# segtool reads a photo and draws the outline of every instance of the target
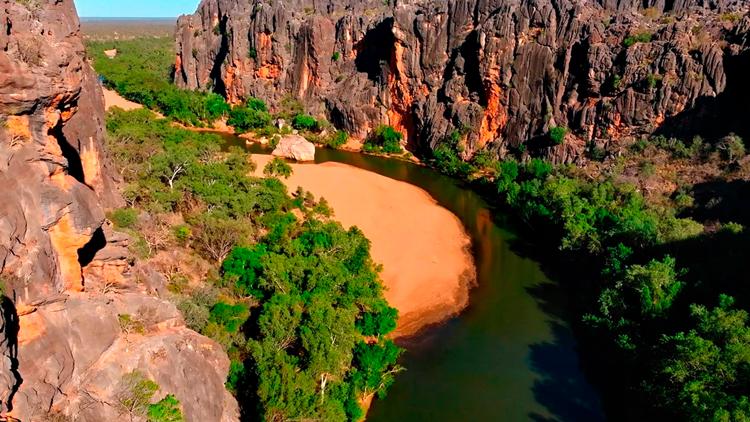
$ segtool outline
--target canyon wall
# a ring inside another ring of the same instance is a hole
[[[3,291],[0,319],[0,419],[31,421],[64,420],[88,421],[121,420],[125,417],[117,398],[123,374],[138,370],[161,385],[156,399],[172,393],[182,402],[187,420],[236,421],[237,405],[224,387],[229,361],[219,345],[187,329],[176,307],[150,293],[146,268],[134,267],[127,248],[128,237],[114,232],[106,222],[104,209],[121,205],[116,179],[110,169],[104,145],[104,108],[102,92],[96,76],[86,61],[73,0],[0,0],[0,215],[0,279]],[[123,314],[138,320],[141,329],[129,333],[122,323]]]
[[[462,133],[465,159],[482,149],[501,156],[511,150],[530,150],[556,161],[578,161],[587,145],[610,147],[616,141],[661,131],[685,137],[699,132],[711,136],[739,127],[742,118],[723,96],[750,93],[743,76],[750,71],[747,58],[748,2],[741,0],[596,0],[394,0],[302,0],[286,1],[202,0],[195,15],[181,17],[177,27],[175,81],[185,88],[214,90],[236,104],[253,95],[277,105],[287,96],[298,98],[315,114],[325,114],[333,124],[362,139],[378,124],[391,124],[404,133],[410,150],[427,152],[454,131]],[[571,129],[563,145],[554,145],[547,135],[555,125]]]

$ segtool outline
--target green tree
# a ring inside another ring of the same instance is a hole
[[[700,305],[692,305],[691,312],[697,326],[690,331],[664,337],[661,347],[666,353],[660,365],[658,382],[649,384],[649,390],[654,392],[669,410],[683,418],[694,421],[715,420],[737,421],[746,420],[750,415],[749,391],[746,381],[750,375],[750,328],[747,324],[749,314],[745,311],[733,309],[734,300],[729,296],[721,295],[718,307],[710,309]]]
[[[282,177],[288,179],[292,175],[293,171],[291,166],[284,160],[278,157],[274,157],[264,168],[264,175],[271,177]]]
[[[117,391],[115,395],[117,405],[119,410],[122,415],[127,415],[131,421],[135,420],[146,415],[151,400],[153,396],[159,388],[158,384],[150,380],[140,371],[134,371],[123,375],[117,387]]]
[[[374,130],[363,147],[365,151],[370,152],[399,153],[403,152],[401,146],[401,142],[403,139],[403,134],[399,132],[391,126],[381,125]]]
[[[173,395],[169,394],[157,403],[148,406],[147,417],[148,422],[184,422],[185,420],[182,411],[180,401]]]
[[[294,117],[292,121],[292,125],[295,129],[302,130],[316,131],[319,130],[319,122],[312,116],[305,114],[299,114]]]
[[[229,114],[229,119],[227,120],[227,124],[234,127],[237,132],[242,133],[250,131],[250,130],[262,128],[270,124],[271,120],[271,117],[269,113],[265,111],[257,109],[258,105],[253,105],[257,108],[242,106],[233,107]]]

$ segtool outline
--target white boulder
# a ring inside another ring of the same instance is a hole
[[[298,135],[288,135],[283,137],[282,137],[274,151],[273,150],[272,155],[296,160],[300,162],[307,161],[314,161],[315,157],[315,145]]]

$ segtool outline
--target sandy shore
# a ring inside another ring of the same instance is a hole
[[[117,92],[104,88],[103,89],[106,110],[108,110],[113,107],[118,107],[124,110],[128,111],[143,108],[144,107],[140,104],[127,100],[119,95]]]
[[[383,265],[382,278],[386,288],[385,295],[390,304],[399,310],[400,318],[395,337],[411,335],[428,325],[439,323],[461,311],[468,303],[468,292],[475,279],[473,261],[470,252],[470,240],[457,217],[441,206],[426,192],[412,185],[344,164],[330,162],[322,164],[291,164],[295,174],[284,182],[292,193],[299,185],[319,197],[325,197],[336,213],[334,217],[346,227],[358,226],[372,242],[372,255],[375,261]],[[271,157],[266,155],[254,155],[253,159],[258,165],[258,175]]]

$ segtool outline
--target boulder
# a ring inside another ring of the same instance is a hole
[[[298,135],[289,135],[281,138],[272,155],[296,160],[301,162],[306,161],[314,161],[315,157],[315,145]]]

